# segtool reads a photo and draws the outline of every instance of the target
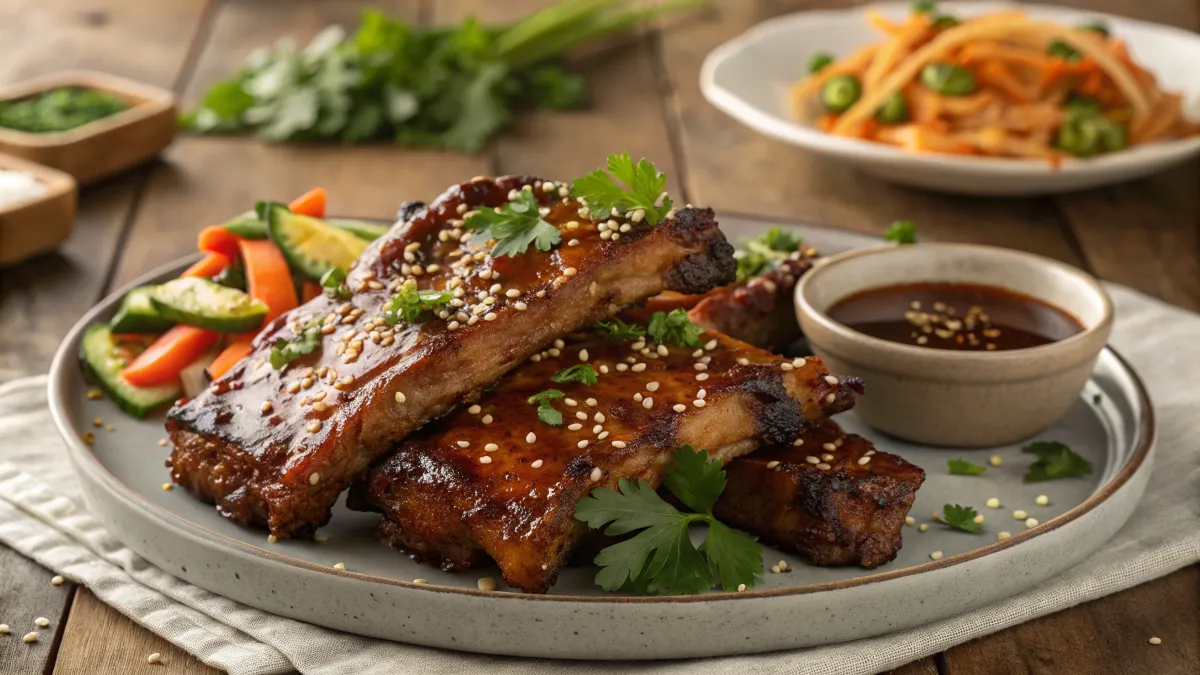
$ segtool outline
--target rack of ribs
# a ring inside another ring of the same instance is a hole
[[[858,435],[846,434],[835,422],[827,421],[799,435],[794,442],[763,448],[726,465],[727,487],[714,508],[714,514],[725,523],[755,535],[777,547],[798,552],[813,564],[824,566],[851,565],[873,568],[892,560],[902,545],[902,526],[925,476],[923,469],[887,452],[877,452],[871,442]]]
[[[658,487],[674,448],[687,444],[725,461],[749,452],[760,443],[789,442],[808,425],[852,406],[859,382],[831,376],[818,359],[784,359],[711,331],[700,335],[701,348],[648,344],[644,338],[620,341],[591,334],[575,335],[534,356],[469,407],[460,409],[402,442],[396,452],[368,472],[365,483],[352,492],[355,509],[365,501],[383,513],[378,534],[390,544],[449,570],[465,570],[490,557],[497,562],[509,586],[540,594],[550,588],[587,526],[573,518],[576,503],[597,486],[617,489],[619,479],[639,477]],[[552,387],[564,394],[550,404],[563,415],[561,426],[543,422],[530,398]],[[595,385],[551,380],[561,370],[580,363],[591,365],[599,376]]]
[[[250,355],[200,395],[171,409],[166,424],[175,448],[168,462],[174,480],[236,522],[267,525],[274,536],[304,536],[327,522],[335,499],[370,462],[429,420],[473,396],[552,340],[665,290],[698,294],[731,281],[736,270],[731,250],[709,209],[681,208],[657,225],[617,217],[593,220],[563,185],[526,177],[479,178],[451,188],[429,205],[411,204],[401,210],[401,221],[366,250],[347,275],[348,299],[321,296],[270,323],[254,340]],[[521,189],[532,190],[541,205],[542,217],[561,232],[562,243],[545,252],[532,247],[516,257],[492,257],[489,244],[464,230],[464,220],[478,209],[497,208],[518,196]],[[413,283],[419,288],[453,291],[452,304],[415,323],[387,324],[384,306],[400,286]],[[267,361],[273,345],[320,325],[319,348],[275,371]]]

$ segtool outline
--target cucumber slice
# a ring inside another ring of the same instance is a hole
[[[104,324],[92,324],[85,332],[81,343],[79,356],[83,367],[97,383],[101,390],[125,412],[137,418],[143,418],[155,409],[169,404],[181,396],[183,390],[177,385],[150,387],[136,387],[122,378],[119,372],[141,351],[128,342],[115,343],[111,329]]]
[[[261,327],[268,310],[267,305],[239,290],[222,286],[208,279],[190,277],[172,280],[156,287],[150,299],[155,309],[166,318],[179,323],[224,333],[240,333],[255,330]]]
[[[258,218],[254,211],[249,211],[234,217],[223,224],[224,228],[236,235],[245,239],[263,239],[267,237],[266,223],[262,220]]]
[[[349,269],[351,265],[366,248],[369,242],[347,231],[331,226],[322,220],[292,213],[284,204],[265,204],[268,236],[279,247],[292,268],[308,279],[319,280],[324,273],[333,268]]]
[[[109,325],[113,333],[155,334],[161,333],[173,326],[173,322],[161,315],[152,304],[150,296],[155,292],[155,286],[144,286],[133,289],[126,294],[118,311],[111,321]]]
[[[326,221],[333,226],[351,233],[358,237],[368,241],[373,241],[384,235],[392,227],[385,224],[352,219],[330,218]]]

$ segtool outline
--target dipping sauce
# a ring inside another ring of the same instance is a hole
[[[828,312],[830,318],[862,333],[893,342],[937,349],[964,351],[998,351],[1030,348],[1062,340],[1082,332],[1083,326],[1077,319],[1059,308],[1027,295],[987,285],[960,283],[928,282],[896,285],[866,290],[839,301]]]

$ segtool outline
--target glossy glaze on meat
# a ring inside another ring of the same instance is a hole
[[[793,305],[794,287],[799,278],[811,268],[817,253],[812,247],[802,246],[769,271],[744,281],[716,288],[704,294],[688,295],[668,291],[649,299],[645,304],[622,312],[622,318],[631,321],[644,322],[656,311],[669,312],[677,307],[687,310],[692,321],[703,328],[720,332],[747,343],[777,352],[785,352],[791,344],[801,336]]]
[[[481,178],[453,187],[427,207],[411,203],[402,209],[402,221],[369,247],[348,274],[349,299],[318,298],[276,320],[256,337],[251,354],[196,399],[170,410],[167,427],[175,447],[169,462],[174,480],[237,522],[266,524],[277,537],[308,534],[327,521],[334,500],[373,459],[427,421],[491,383],[553,339],[669,288],[693,294],[729,282],[735,273],[732,249],[717,227],[711,209],[682,208],[658,226],[619,219],[590,220],[563,187],[525,176],[494,179]],[[533,248],[515,257],[492,258],[489,245],[463,230],[463,221],[474,209],[499,207],[524,188],[531,189],[545,209],[544,218],[560,230],[563,242],[546,253]],[[383,322],[384,305],[405,280],[413,280],[421,289],[453,289],[456,306],[392,327]],[[324,321],[320,348],[276,371],[267,362],[275,341],[292,339],[313,318]]]
[[[590,335],[573,338],[520,367],[478,400],[477,407],[462,408],[405,441],[396,452],[368,473],[365,497],[385,514],[379,532],[391,544],[451,570],[467,569],[489,555],[499,564],[508,585],[530,592],[546,592],[586,527],[573,518],[576,503],[595,487],[617,488],[618,479],[640,477],[657,487],[673,449],[686,443],[728,461],[761,443],[786,442],[811,423],[852,406],[858,381],[833,378],[817,359],[788,361],[717,333],[703,333],[699,350],[669,345],[663,353],[651,345],[615,341]],[[540,421],[529,397],[554,387],[566,395],[553,404],[564,416],[561,427]],[[551,381],[556,372],[585,361],[600,373],[597,385]]]
[[[836,423],[829,421],[798,436],[799,445],[786,444],[765,448],[727,464],[727,486],[713,511],[721,521],[760,537],[766,543],[801,554],[812,563],[820,566],[857,565],[871,569],[892,560],[901,547],[903,522],[924,479],[924,470],[892,454],[876,451],[871,442],[858,435],[845,434]]]

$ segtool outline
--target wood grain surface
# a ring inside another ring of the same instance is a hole
[[[1185,308],[1200,309],[1200,163],[1194,161],[1163,174],[1115,187],[1037,199],[983,199],[948,196],[896,187],[757,135],[703,101],[696,81],[700,62],[713,47],[767,18],[792,11],[852,5],[844,0],[714,0],[712,7],[610,48],[592,49],[571,64],[589,79],[589,106],[580,112],[523,114],[505,135],[474,156],[382,146],[269,145],[245,138],[181,138],[157,161],[82,192],[76,234],[60,251],[0,272],[0,382],[45,371],[61,337],[82,313],[110,289],[194,249],[194,234],[263,198],[285,200],[317,184],[329,189],[331,213],[386,218],[405,199],[430,200],[446,186],[478,174],[525,173],[561,178],[580,175],[615,150],[650,157],[672,178],[670,188],[684,200],[725,211],[813,222],[878,234],[898,217],[917,220],[923,239],[995,244],[1049,255]],[[371,2],[336,0],[0,0],[0,85],[65,68],[86,66],[173,89],[190,106],[210,84],[235,69],[252,49],[289,35],[303,41],[333,21],[352,28],[361,6],[376,6],[414,21],[447,24],[473,14],[487,21],[507,21],[553,0],[394,0]],[[1168,675],[1195,673],[1200,662],[1200,567],[1193,566],[1162,579],[970,642],[891,671],[895,675]],[[84,589],[49,584],[51,572],[0,546],[0,623],[8,623],[14,633],[0,638],[0,673],[157,673],[176,675],[216,672],[103,604]],[[1200,30],[1200,2],[1188,0],[1059,0],[1070,5]],[[52,621],[32,646],[20,641],[38,615]],[[152,651],[164,655],[159,666],[145,663]]]

